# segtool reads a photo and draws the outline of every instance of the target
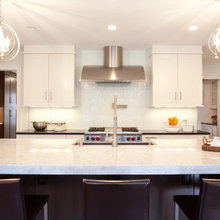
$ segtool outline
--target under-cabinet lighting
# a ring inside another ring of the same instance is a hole
[[[28,25],[30,26],[26,26],[27,29],[33,31],[37,29],[35,26]]]
[[[197,27],[199,26],[193,25],[189,27],[188,30],[191,31],[196,31],[200,28]]]
[[[63,151],[65,152],[69,153],[67,152],[72,152],[72,149],[71,148],[67,148]]]
[[[117,26],[115,25],[109,25],[107,28],[108,30],[113,31],[117,30]]]
[[[33,148],[29,150],[31,151],[29,152],[35,152],[39,151],[35,148]]]

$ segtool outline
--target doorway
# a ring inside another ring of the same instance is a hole
[[[16,92],[17,82],[16,73],[11,71],[0,71],[0,138],[16,138],[16,117],[17,113],[16,109],[17,101],[17,96]]]
[[[198,108],[198,128],[201,130],[206,131],[210,133],[210,137],[218,136],[217,117],[217,109],[218,105],[217,100],[218,92],[218,80],[212,79],[208,80],[208,79],[204,80],[203,81],[203,103],[204,107],[200,108]]]

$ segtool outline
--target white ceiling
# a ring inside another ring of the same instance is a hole
[[[210,33],[220,21],[220,4],[214,0],[3,0],[2,8],[4,21],[13,27],[18,34],[22,44],[74,44],[79,48],[84,49],[95,48],[97,49],[110,44],[117,44],[126,48],[137,49],[147,48],[151,45],[156,44],[184,44],[189,45],[193,44],[200,45],[207,45],[207,40]],[[111,32],[106,29],[109,24],[115,24],[118,28],[116,32]],[[199,26],[199,30],[195,32],[188,31],[189,25],[195,25]],[[37,30],[28,30],[25,26],[35,26]]]

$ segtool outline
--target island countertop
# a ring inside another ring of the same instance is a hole
[[[76,141],[72,139],[0,139],[0,174],[20,174],[59,175],[141,175],[145,175],[194,174],[220,174],[220,152],[209,152],[200,150],[202,144],[200,139],[159,139],[153,140],[157,145],[122,145],[115,149],[110,145],[86,145],[82,147],[72,144]]]

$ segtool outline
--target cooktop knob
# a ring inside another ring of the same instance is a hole
[[[99,141],[100,139],[100,137],[96,137],[96,140]]]
[[[128,140],[126,141],[130,141],[131,138],[129,137],[125,138]]]
[[[134,141],[137,139],[134,137],[131,138],[133,142]]]
[[[95,139],[95,137],[91,137],[91,140],[94,141]]]

